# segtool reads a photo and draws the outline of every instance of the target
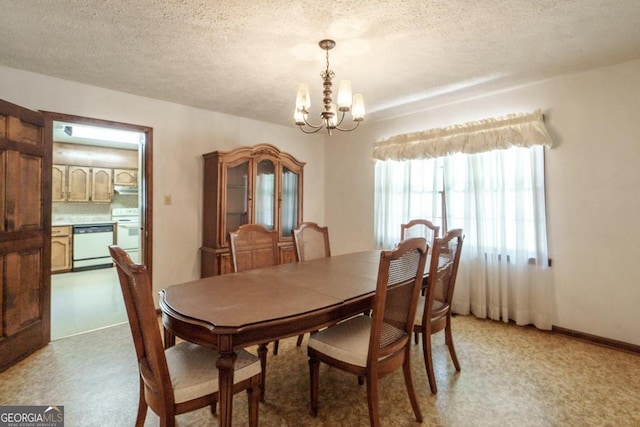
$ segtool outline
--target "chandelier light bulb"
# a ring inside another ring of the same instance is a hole
[[[353,120],[358,122],[364,120],[365,108],[362,94],[355,94],[353,97],[353,105],[352,112]]]
[[[352,97],[351,82],[343,79],[340,83],[337,101],[339,108],[340,106],[340,111],[349,111],[352,103]]]
[[[308,111],[310,107],[310,98],[308,85],[304,83],[299,83],[297,92],[296,101],[296,109],[304,111]]]

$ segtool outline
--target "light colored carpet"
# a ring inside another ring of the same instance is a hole
[[[426,426],[640,426],[640,356],[609,349],[528,327],[521,327],[459,315],[454,320],[454,339],[463,372],[456,373],[448,355],[442,333],[433,336],[438,395],[430,395],[420,345],[413,345],[413,376]],[[132,426],[135,420],[138,384],[135,356],[129,329],[126,324],[56,341],[0,375],[0,405],[64,405],[66,426]],[[260,406],[260,426],[368,426],[366,386],[359,386],[355,377],[322,364],[320,374],[320,407],[318,419],[309,414],[308,370],[306,348],[307,335],[302,347],[295,347],[296,337],[280,341],[279,355],[268,358],[266,402]],[[416,424],[406,393],[402,375],[399,371],[381,380],[380,405],[383,426],[412,426]],[[207,408],[177,417],[179,426],[197,426],[218,425]],[[234,425],[247,425],[247,402],[245,394],[237,394],[234,400]],[[149,410],[145,426],[158,425],[158,418]]]

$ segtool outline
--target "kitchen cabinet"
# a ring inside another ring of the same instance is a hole
[[[52,165],[52,202],[65,202],[67,199],[67,184],[66,180],[67,176],[67,165]]]
[[[71,271],[72,265],[72,239],[71,226],[52,226],[51,236],[51,273],[58,273]]]
[[[137,186],[137,170],[127,169],[113,169],[113,184],[116,186]]]
[[[109,168],[93,168],[82,166],[52,165],[52,202],[67,202],[84,203],[88,202],[99,203],[110,203],[113,198],[113,170]]]
[[[260,144],[252,147],[244,147],[228,152],[217,151],[204,154],[203,229],[203,245],[201,249],[201,276],[205,277],[233,272],[229,252],[228,234],[244,224],[259,224],[277,232],[280,263],[295,262],[291,232],[302,220],[303,170],[305,163],[269,144]]]
[[[91,179],[92,183],[91,188],[91,202],[96,203],[111,203],[113,194],[112,183],[112,169],[102,168],[97,168],[93,167],[91,173]]]
[[[67,191],[67,202],[89,202],[90,192],[90,172],[91,168],[79,166],[68,166]]]

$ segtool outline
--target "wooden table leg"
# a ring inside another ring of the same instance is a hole
[[[163,327],[164,337],[164,348],[167,349],[175,345],[176,338],[174,334],[169,331],[166,327]]]
[[[233,395],[234,373],[234,365],[238,355],[234,352],[230,353],[221,353],[216,363],[219,373],[219,404],[220,408],[219,419],[219,427],[232,427],[232,411]]]

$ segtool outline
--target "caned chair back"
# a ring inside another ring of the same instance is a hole
[[[451,229],[443,237],[435,239],[434,243],[429,271],[427,293],[428,307],[433,305],[434,300],[444,302],[450,306],[452,301],[464,237],[462,229]]]
[[[414,219],[405,224],[401,224],[401,240],[403,240],[414,237],[424,237],[431,248],[435,238],[439,236],[440,227],[425,219]]]
[[[238,272],[277,265],[279,261],[276,232],[268,229],[261,225],[255,224],[246,224],[241,226],[234,232],[229,233],[230,250],[234,272]]]
[[[152,391],[157,402],[164,402],[168,405],[174,405],[174,394],[159,328],[158,321],[152,294],[152,288],[147,268],[143,265],[134,264],[126,252],[117,246],[113,245],[108,248],[115,263],[132,334],[138,362],[140,374],[147,389]]]
[[[319,258],[331,256],[328,231],[328,227],[322,227],[313,222],[302,222],[297,228],[292,230],[294,248],[297,261],[307,261]]]
[[[369,366],[389,356],[405,350],[410,339],[414,324],[417,300],[420,293],[428,246],[424,238],[413,238],[401,241],[393,251],[385,251],[381,253],[376,290],[372,313],[372,323],[368,361]]]

